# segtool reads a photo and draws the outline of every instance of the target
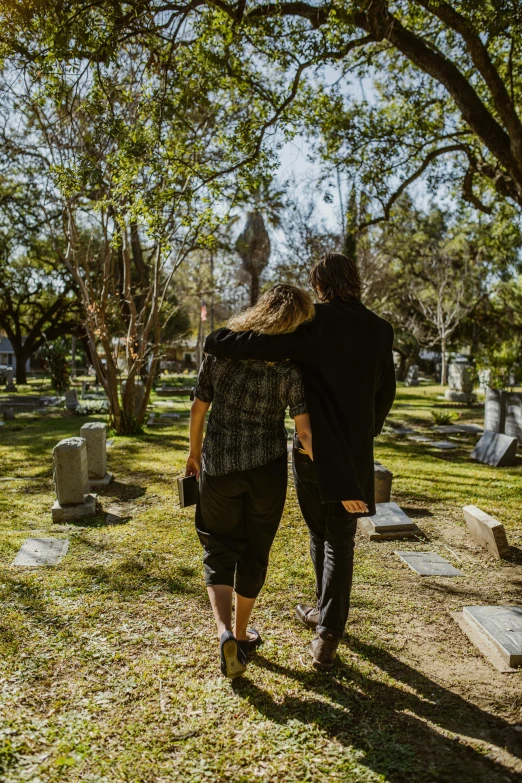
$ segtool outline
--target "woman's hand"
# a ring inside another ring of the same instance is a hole
[[[369,509],[365,502],[361,500],[343,500],[342,503],[347,512],[354,514],[355,513],[367,513]]]
[[[199,480],[201,468],[201,455],[197,455],[189,454],[186,464],[185,477],[195,475],[198,481]]]

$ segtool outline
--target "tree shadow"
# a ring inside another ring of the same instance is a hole
[[[509,552],[508,557],[502,558],[510,562],[518,564],[522,564],[522,549],[512,545],[509,548]]]
[[[153,564],[150,558],[142,555],[131,555],[121,560],[108,565],[99,564],[83,567],[82,572],[96,583],[116,592],[125,594],[132,593],[150,592],[151,588],[165,592],[203,598],[199,579],[197,577],[197,568],[182,566],[172,566],[168,564]]]
[[[305,694],[300,698],[294,695],[291,687],[276,699],[250,679],[234,680],[233,687],[238,695],[246,699],[262,714],[274,722],[285,725],[293,721],[315,724],[331,738],[362,753],[359,763],[386,777],[390,783],[420,782],[447,783],[498,783],[522,778],[482,751],[443,734],[447,731],[507,748],[517,759],[522,755],[521,739],[507,722],[482,710],[381,649],[352,639],[350,645],[361,657],[375,664],[388,675],[386,681],[374,679],[340,660],[334,672],[326,674],[312,671],[297,671],[257,655],[252,660],[252,667],[257,666],[295,681],[303,687]],[[399,688],[389,678],[405,685],[406,689]]]
[[[105,488],[104,488],[106,496],[122,501],[128,501],[137,499],[143,497],[146,493],[148,489],[138,484],[114,480]]]

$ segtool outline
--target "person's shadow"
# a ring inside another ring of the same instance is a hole
[[[259,654],[252,658],[250,667],[258,666],[299,683],[307,694],[302,698],[287,693],[278,701],[248,678],[236,680],[233,686],[237,694],[247,699],[260,712],[274,722],[282,724],[296,720],[306,724],[314,724],[330,737],[362,753],[357,760],[359,765],[366,766],[392,783],[414,783],[504,783],[522,781],[522,764],[513,771],[494,758],[495,748],[486,756],[483,747],[475,749],[469,741],[464,744],[456,737],[445,736],[449,732],[503,748],[518,759],[522,759],[522,737],[503,719],[490,714],[433,681],[380,648],[350,639],[351,649],[381,669],[384,675],[376,679],[340,660],[332,672],[298,671],[271,661]]]

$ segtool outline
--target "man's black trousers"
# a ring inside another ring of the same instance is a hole
[[[201,472],[199,497],[196,509],[196,529],[204,551],[203,558],[206,586],[225,585],[233,587],[238,594],[247,598],[256,598],[265,581],[270,551],[284,508],[288,475],[287,452],[273,462],[247,470],[216,476]]]
[[[293,474],[299,505],[310,534],[310,552],[315,571],[317,603],[320,613],[320,617],[317,632],[322,638],[337,639],[342,637],[348,616],[353,573],[354,549],[357,517],[348,513],[340,502],[321,503],[312,460],[305,454],[300,453],[297,439],[295,439],[293,453]]]

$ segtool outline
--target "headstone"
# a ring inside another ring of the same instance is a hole
[[[395,427],[391,426],[390,429],[393,433],[401,435],[406,434],[414,433],[415,431],[414,429],[407,427]]]
[[[66,409],[72,411],[76,410],[79,406],[78,394],[76,389],[69,389],[65,394],[65,403]]]
[[[3,409],[3,417],[4,421],[10,421],[15,419],[15,415],[14,408],[10,407],[7,407]]]
[[[69,543],[68,539],[55,539],[29,538],[23,543],[14,560],[12,565],[27,566],[55,565],[61,562],[61,561],[68,551]]]
[[[428,437],[421,435],[410,435],[409,437],[408,435],[408,440],[421,443],[434,443]]]
[[[496,557],[500,559],[509,555],[509,546],[504,526],[500,522],[477,507],[473,505],[465,505],[463,509],[465,519],[470,532],[474,540]]]
[[[473,450],[471,454],[472,458],[480,462],[496,467],[501,467],[513,465],[516,459],[517,447],[517,439],[497,432],[485,431]]]
[[[16,392],[16,386],[14,380],[14,371],[13,369],[9,369],[7,373],[7,379],[6,386],[5,388],[6,392]]]
[[[519,445],[522,445],[522,394],[513,392],[510,393],[506,392],[505,397],[505,426],[504,431],[506,435],[517,438]]]
[[[431,442],[433,443],[429,444],[435,448],[442,450],[449,450],[456,449],[458,445],[449,441],[438,441],[436,442]]]
[[[393,474],[392,472],[379,462],[374,462],[375,502],[377,504],[390,502]]]
[[[444,558],[434,552],[397,551],[395,552],[413,571],[422,576],[428,576],[433,575],[454,577],[465,575],[453,566]]]
[[[90,387],[90,383],[86,381],[85,380],[82,384],[82,388],[81,395],[82,399],[84,399],[87,392],[89,391]]]
[[[486,634],[479,624],[468,615],[461,611],[459,612],[450,612],[450,616],[454,619],[464,633],[472,643],[495,667],[499,671],[503,673],[515,673],[520,671],[520,669],[510,667],[506,662],[498,647],[493,642]]]
[[[504,433],[505,425],[506,401],[506,395],[503,390],[487,388],[484,411],[484,430],[487,431]]]
[[[471,606],[463,608],[464,615],[475,623],[486,636],[497,648],[508,665],[514,667],[522,665],[522,606]]]
[[[79,518],[93,516],[96,511],[96,497],[89,494],[88,469],[86,440],[82,438],[75,437],[62,440],[53,448],[54,476],[57,496],[57,500],[52,509],[52,517],[54,522],[61,522]]]
[[[420,530],[397,504],[393,502],[380,503],[376,507],[376,514],[371,517],[361,517],[358,521],[358,530],[364,537],[371,541],[378,540],[387,540],[401,538],[411,538],[422,534]]]
[[[456,391],[447,388],[444,395],[444,399],[450,402],[461,403],[469,403],[473,401],[473,396],[464,392]]]
[[[419,377],[418,379],[419,371],[419,366],[415,364],[409,367],[406,376],[405,382],[405,386],[419,386]]]
[[[87,451],[88,476],[91,487],[96,486],[107,486],[112,479],[112,474],[107,472],[106,438],[107,426],[104,422],[88,422],[82,426],[80,433],[81,437],[85,439]]]
[[[473,382],[470,368],[468,364],[464,362],[453,362],[449,364],[448,373],[448,384],[451,390],[464,393],[471,396],[473,389]]]

